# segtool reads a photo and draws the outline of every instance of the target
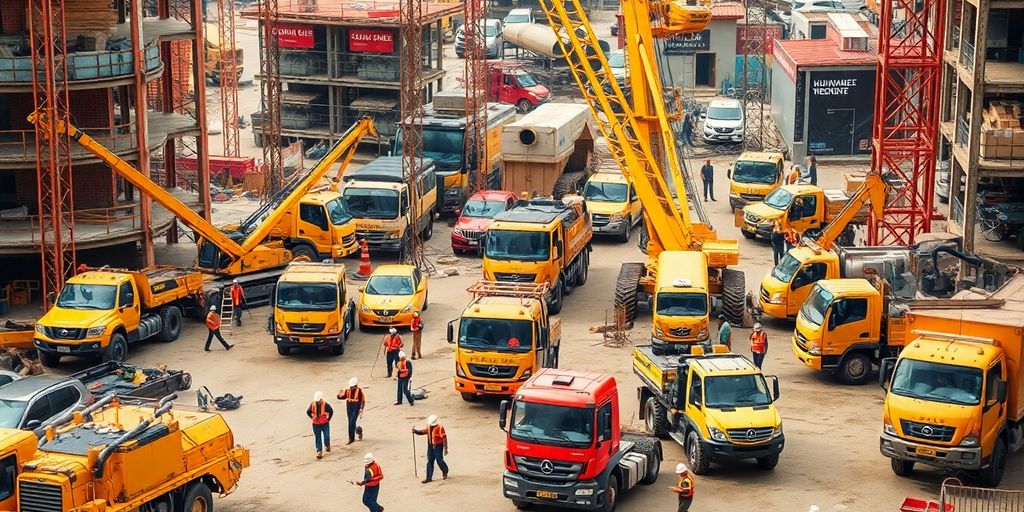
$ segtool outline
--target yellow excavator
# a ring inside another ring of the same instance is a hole
[[[354,124],[320,161],[307,173],[296,173],[281,190],[272,196],[252,214],[237,225],[218,228],[147,176],[74,126],[58,120],[54,129],[58,135],[67,136],[108,165],[113,171],[164,207],[198,235],[197,269],[207,275],[205,296],[207,303],[218,304],[221,285],[236,279],[243,286],[247,303],[252,306],[268,302],[276,280],[288,263],[297,257],[309,259],[320,256],[312,244],[298,235],[306,235],[299,210],[307,197],[319,193],[319,188],[329,189],[321,181],[336,162],[342,159],[342,173],[351,159],[360,140],[365,136],[376,136],[376,130],[371,118],[365,117]],[[339,195],[337,204],[327,200],[337,211],[325,210],[321,212],[324,222],[313,222],[314,226],[319,224],[339,240],[352,238],[348,245],[354,246],[354,226]],[[30,123],[47,127],[50,122],[45,111],[39,110],[28,117]],[[275,232],[289,232],[292,236],[271,235]]]
[[[707,220],[691,221],[687,187],[671,124],[683,110],[678,100],[670,113],[666,97],[678,97],[678,91],[662,82],[655,39],[704,30],[711,21],[711,2],[622,0],[621,7],[631,95],[628,99],[612,72],[580,0],[543,0],[539,1],[559,41],[573,75],[614,158],[636,190],[643,206],[646,237],[641,237],[642,249],[649,256],[646,263],[623,263],[618,277],[615,293],[616,314],[630,324],[636,319],[638,304],[648,302],[653,310],[652,343],[656,352],[688,352],[692,345],[710,339],[711,296],[719,296],[721,309],[731,323],[739,326],[743,320],[745,288],[743,272],[725,267],[739,263],[738,242],[719,239]],[[677,195],[670,190],[666,177],[670,177]],[[677,263],[684,260],[695,263],[682,266]]]

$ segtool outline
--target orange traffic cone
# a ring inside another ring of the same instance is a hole
[[[368,279],[371,274],[372,270],[368,245],[365,239],[360,240],[361,249],[360,260],[360,264],[357,271],[353,276],[358,279]]]

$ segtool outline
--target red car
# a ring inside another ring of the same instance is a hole
[[[457,253],[471,252],[476,253],[489,226],[497,214],[511,208],[517,201],[516,195],[510,192],[497,190],[485,190],[473,194],[468,200],[462,209],[455,212],[458,217],[451,234],[451,243],[453,252]]]

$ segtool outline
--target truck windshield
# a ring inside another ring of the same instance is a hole
[[[491,229],[487,233],[485,248],[485,257],[498,260],[541,261],[549,259],[550,249],[549,232],[527,231],[497,230]]]
[[[98,285],[69,283],[64,285],[55,306],[68,309],[84,309],[109,310],[114,308],[116,296],[116,285]]]
[[[397,190],[348,187],[343,194],[348,206],[349,213],[356,218],[369,219],[394,219],[398,217],[398,206],[399,198]]]
[[[779,263],[779,264],[775,266],[771,273],[774,278],[784,283],[789,283],[800,266],[800,261],[789,253],[787,252]]]
[[[715,408],[729,408],[767,405],[771,403],[771,397],[768,392],[764,378],[760,375],[750,374],[748,375],[722,376],[708,377],[704,379],[706,407]]]
[[[326,206],[330,221],[334,225],[339,226],[344,225],[351,221],[353,218],[349,212],[345,200],[340,197],[326,203]]]
[[[0,400],[0,427],[5,428],[18,428],[24,413],[27,407],[27,401],[9,400]]]
[[[505,201],[500,201],[471,200],[466,203],[462,211],[462,216],[472,218],[492,218],[505,209]]]
[[[615,202],[620,203],[626,201],[627,193],[627,185],[622,183],[587,182],[584,194],[585,199],[589,201],[604,202]]]
[[[277,288],[276,307],[284,310],[305,311],[325,311],[336,310],[338,303],[338,287],[327,283],[303,283],[283,282],[278,284]]]
[[[515,78],[520,87],[533,87],[538,85],[538,83],[535,79],[530,73],[526,72],[516,72],[514,75]]]
[[[800,315],[807,321],[817,326],[821,326],[827,309],[831,303],[833,298],[832,294],[820,286],[816,284],[812,290],[809,297],[804,303],[800,310]]]
[[[703,316],[707,314],[708,308],[707,296],[700,293],[657,293],[656,310],[659,315],[670,316]]]
[[[425,157],[433,159],[438,168],[444,170],[457,169],[461,167],[464,153],[464,131],[452,129],[443,129],[423,126],[423,153]],[[396,144],[400,144],[399,140]]]
[[[463,318],[460,323],[460,327],[458,341],[459,347],[474,350],[512,352],[528,352],[532,350],[533,324],[528,320],[515,320],[476,318]]]
[[[792,193],[785,189],[779,188],[770,193],[764,200],[764,203],[768,206],[778,210],[786,210],[792,203],[794,196]]]
[[[412,281],[410,277],[406,276],[393,276],[381,275],[371,277],[367,282],[365,289],[365,293],[373,295],[411,295],[413,291]]]
[[[909,359],[901,359],[894,373],[891,390],[896,395],[930,401],[963,405],[976,405],[980,403],[982,387],[982,370],[975,368]]]
[[[594,408],[571,407],[525,402],[516,399],[512,415],[512,423],[509,433],[512,438],[520,441],[551,445],[583,448],[591,445],[594,427]]]
[[[765,162],[737,161],[732,173],[733,181],[746,184],[771,184],[775,182],[777,178],[776,166],[773,163]]]

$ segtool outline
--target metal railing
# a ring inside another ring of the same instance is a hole
[[[33,163],[36,157],[35,138],[36,134],[35,130],[0,130],[0,162],[20,161],[29,164]],[[118,124],[113,126],[101,127],[80,127],[80,130],[88,134],[109,150],[115,153],[137,149],[137,138],[133,130],[133,126],[128,124]],[[94,156],[89,152],[75,143],[71,147],[72,158],[80,158]]]
[[[939,510],[955,510],[955,512],[1024,512],[1024,491],[1017,490],[992,489],[964,486],[957,478],[948,478],[943,482],[940,497],[941,506]]]
[[[967,69],[972,70],[974,69],[975,57],[975,49],[974,44],[966,40],[962,40],[960,46],[960,54],[959,63]]]
[[[964,116],[958,116],[956,120],[955,133],[954,139],[956,144],[960,146],[964,146],[968,143],[969,137],[969,120]]]
[[[316,138],[322,136],[324,131],[330,128],[333,117],[334,135],[339,136],[362,117],[369,116],[373,118],[379,135],[383,137],[391,137],[396,134],[398,120],[400,116],[397,105],[392,109],[362,108],[358,106],[331,106],[325,103],[310,103],[301,105],[291,104],[282,105],[281,126],[283,130],[300,131],[310,129],[310,138]],[[262,132],[262,126],[259,112],[255,112],[250,115],[254,131]]]
[[[294,77],[314,79],[344,79],[375,82],[400,83],[400,56],[315,50],[294,50],[282,49],[280,60],[280,75],[284,77]],[[430,58],[428,48],[424,48],[423,71],[440,71],[437,61]]]
[[[133,52],[130,48],[125,50],[78,52],[67,54],[66,59],[69,81],[99,80],[131,75],[136,71]],[[0,83],[9,84],[31,84],[33,79],[33,62],[31,56],[0,57]],[[158,69],[161,65],[159,45],[154,42],[147,45],[145,49],[145,72],[149,72]],[[40,80],[45,80],[44,70],[38,68],[35,73]]]
[[[116,231],[133,231],[142,228],[140,205],[136,203],[107,207],[75,210],[72,215],[64,213],[64,223],[70,224],[73,220],[78,237],[85,237],[101,235],[109,235]],[[19,215],[0,217],[0,228],[9,235],[23,234],[26,238],[21,242],[40,243],[40,223],[38,215]],[[87,230],[83,226],[96,226]]]

